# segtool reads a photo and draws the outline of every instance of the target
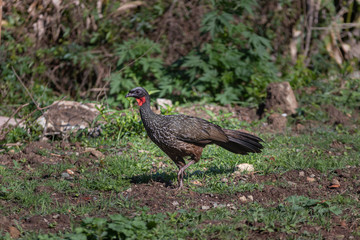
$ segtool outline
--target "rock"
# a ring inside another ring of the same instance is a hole
[[[220,180],[224,183],[227,183],[229,180],[227,178],[223,178]]]
[[[284,131],[286,130],[287,122],[287,118],[277,113],[274,113],[270,115],[267,120],[268,120],[268,126],[274,130],[279,131]]]
[[[36,120],[38,124],[42,126],[44,130],[45,135],[58,135],[62,136],[71,133],[75,132],[81,129],[89,128],[91,123],[93,123],[95,119],[99,114],[99,112],[93,103],[83,103],[72,101],[56,101],[43,115]],[[89,131],[93,131],[90,128]]]
[[[10,226],[9,229],[9,231],[11,238],[16,239],[18,239],[19,238],[21,233],[20,232],[16,227]]]
[[[99,151],[94,148],[85,148],[85,151],[83,152],[89,152],[93,155],[99,159],[103,158],[106,156],[101,152]]]
[[[206,210],[210,209],[210,206],[204,206],[206,205],[202,206],[202,210]]]
[[[192,180],[191,183],[198,186],[202,186],[202,183],[200,181],[196,180]]]
[[[61,216],[58,214],[56,214],[52,216],[53,219],[57,219]]]
[[[316,179],[312,177],[308,177],[305,179],[309,182],[315,182],[316,180]]]
[[[236,177],[238,177],[242,175],[243,174],[239,171],[234,171],[231,175],[231,176]]]
[[[329,186],[330,190],[331,189],[339,188],[340,186],[340,182],[336,179],[334,178],[331,182],[331,184]]]
[[[305,172],[304,171],[300,171],[299,174],[300,177],[304,177],[305,176]]]
[[[20,123],[21,119],[11,118],[4,116],[0,116],[0,127],[1,129],[6,122],[6,126],[4,127],[9,126],[15,126],[19,121]],[[21,123],[17,126],[22,127],[25,125],[22,123]]]
[[[243,163],[236,166],[237,171],[241,173],[242,172],[254,172],[254,166],[251,164],[245,163]]]
[[[179,203],[177,201],[173,201],[172,204],[174,206],[179,206]]]
[[[283,82],[279,83],[270,83],[267,88],[267,97],[265,103],[265,107],[268,111],[272,110],[276,112],[289,114],[295,114],[298,107],[298,102],[297,104],[296,98],[292,89],[289,83],[287,82]]]
[[[287,181],[287,182],[291,187],[295,187],[298,185],[296,183],[291,181]]]
[[[336,179],[334,178],[331,183],[331,184],[340,185],[340,182]]]
[[[61,175],[61,177],[67,180],[73,180],[73,177],[69,176],[71,175],[66,172],[63,172]]]
[[[248,195],[247,198],[248,200],[252,202],[254,199],[252,195]]]
[[[245,196],[241,196],[240,195],[239,200],[244,203],[247,202],[247,198]]]
[[[162,108],[167,109],[168,107],[172,107],[173,105],[171,100],[162,98],[157,98],[156,101],[159,111],[161,107]]]
[[[233,210],[236,210],[237,209],[235,205],[232,203],[230,203],[226,205],[228,207]]]
[[[222,208],[227,206],[224,204],[219,204],[215,202],[213,204],[214,209],[215,208]]]
[[[312,174],[308,177],[312,178],[315,178],[315,174]]]

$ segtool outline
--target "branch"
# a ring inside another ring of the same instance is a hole
[[[18,75],[13,67],[12,68],[12,69],[15,75],[21,84],[24,88],[27,93],[35,105],[38,110],[40,110],[40,108],[37,103],[34,99],[30,92],[29,91],[26,87],[22,80],[21,79]]]

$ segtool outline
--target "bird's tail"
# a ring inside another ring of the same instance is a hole
[[[256,153],[260,152],[263,147],[261,143],[259,143],[264,141],[260,138],[251,134],[235,130],[223,129],[224,132],[227,136],[229,140],[228,142],[217,142],[216,144],[226,149],[227,150],[237,154],[242,154],[244,155],[250,152],[252,152]]]

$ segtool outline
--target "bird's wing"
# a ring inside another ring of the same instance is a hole
[[[174,116],[171,122],[171,128],[175,132],[173,132],[177,139],[187,142],[193,143],[206,144],[210,143],[214,141],[219,142],[227,142],[228,138],[222,129],[218,126],[207,121],[203,119],[198,118],[184,115],[174,115]]]

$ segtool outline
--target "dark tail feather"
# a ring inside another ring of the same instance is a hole
[[[264,141],[260,138],[255,136],[244,132],[233,130],[223,129],[229,140],[228,142],[224,143],[225,142],[221,142],[215,143],[218,145],[222,147],[231,152],[244,155],[250,152],[252,152],[256,153],[260,152],[263,147],[261,143],[259,143]]]

